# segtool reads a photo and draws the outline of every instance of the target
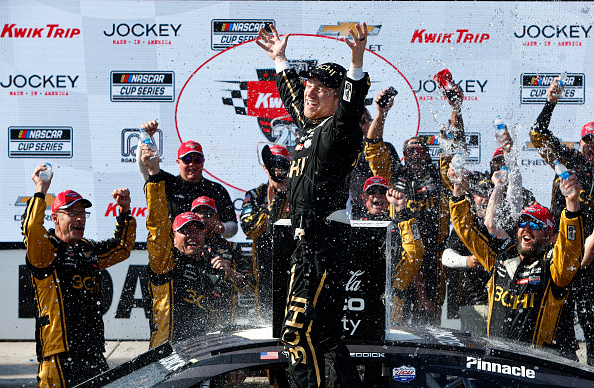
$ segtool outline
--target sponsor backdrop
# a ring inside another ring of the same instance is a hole
[[[131,188],[134,211],[139,223],[138,242],[146,241],[146,205],[142,190],[143,182],[136,167],[137,128],[145,121],[157,119],[161,127],[155,139],[162,151],[162,168],[175,174],[177,170],[175,158],[180,141],[197,140],[204,146],[206,177],[224,184],[239,210],[245,192],[266,180],[258,153],[266,143],[293,144],[295,127],[288,121],[273,82],[274,70],[272,62],[253,41],[259,28],[272,23],[282,33],[292,32],[286,56],[295,67],[304,68],[332,60],[348,66],[350,52],[342,40],[354,22],[366,21],[371,32],[364,66],[373,80],[368,101],[382,89],[393,85],[399,92],[386,124],[385,138],[397,146],[415,133],[435,134],[449,116],[449,109],[431,77],[446,66],[465,93],[464,118],[471,146],[470,169],[485,171],[496,147],[491,123],[500,114],[517,137],[525,186],[533,190],[539,202],[549,205],[553,173],[529,144],[528,129],[541,110],[550,81],[562,71],[569,75],[566,93],[553,115],[551,127],[563,141],[576,142],[582,125],[592,120],[589,63],[593,62],[593,3],[497,2],[224,2],[106,2],[92,1],[5,1],[0,6],[0,46],[3,54],[0,70],[0,93],[3,109],[0,122],[6,141],[0,143],[3,184],[0,188],[0,243],[21,242],[20,223],[26,201],[35,191],[30,177],[35,165],[49,161],[55,173],[49,197],[71,187],[93,202],[85,235],[101,240],[113,232],[116,210],[109,193],[118,186]],[[33,338],[32,318],[18,318],[16,285],[3,300],[2,338]],[[5,251],[1,253],[8,285],[16,284],[19,264],[23,264],[23,251]],[[122,289],[124,278],[134,264],[126,263],[111,269],[115,289]],[[112,328],[117,300],[115,296],[107,315],[109,336],[117,339],[119,331]],[[133,307],[131,317],[140,316],[142,330],[125,336],[147,338],[144,313]],[[240,231],[233,241],[246,241]]]

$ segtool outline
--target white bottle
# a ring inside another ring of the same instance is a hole
[[[569,178],[570,174],[565,166],[558,161],[554,161],[556,162],[553,162],[553,167],[556,173],[561,179],[565,180]]]
[[[563,72],[563,73],[559,75],[559,79],[557,80],[558,84],[560,87],[564,86],[567,78],[567,72]]]
[[[41,171],[39,172],[39,176],[42,180],[47,181],[49,181],[53,175],[51,163],[45,163],[46,170]]]
[[[456,153],[452,159],[452,169],[454,173],[457,176],[451,180],[455,183],[460,183],[462,179],[462,174],[464,170],[465,159],[465,155],[461,149],[458,149]]]
[[[147,145],[152,152],[154,152],[154,156],[151,157],[152,159],[160,157],[160,153],[158,148],[154,140],[145,130],[141,129],[139,131],[139,141]]]
[[[497,115],[495,120],[494,122],[495,136],[497,143],[498,147],[501,147],[501,135],[502,137],[506,130],[506,126],[503,120],[500,115]]]

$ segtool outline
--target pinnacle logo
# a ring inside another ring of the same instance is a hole
[[[316,34],[321,35],[335,37],[350,37],[349,30],[352,29],[355,31],[356,22],[337,22],[337,25],[321,25],[318,30]],[[369,26],[368,24],[367,29],[369,35],[372,36],[378,35],[382,25]]]
[[[69,38],[78,37],[82,31],[77,28],[63,28],[58,24],[48,24],[44,27],[39,28],[37,27],[21,27],[14,24],[5,24],[0,34],[0,38]]]
[[[468,29],[458,29],[454,32],[428,32],[424,29],[418,29],[414,31],[411,41],[411,43],[443,43],[454,44],[482,43],[487,41],[490,39],[490,35],[486,33],[474,32],[470,33]]]
[[[228,95],[222,98],[223,104],[234,108],[236,114],[256,117],[261,130],[268,141],[289,147],[293,147],[297,128],[284,108],[274,80],[275,74],[275,69],[256,69],[258,81],[220,81],[230,86],[223,90]],[[301,61],[289,61],[292,67],[299,71],[313,69],[317,64],[317,60],[303,60]]]

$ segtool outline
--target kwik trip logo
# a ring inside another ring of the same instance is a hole
[[[416,29],[413,33],[410,43],[428,43],[445,44],[443,43],[452,44],[473,44],[477,43],[479,44],[487,42],[490,38],[490,34],[486,33],[471,31],[467,29],[458,29],[453,32],[449,31],[439,31],[437,32],[433,31],[429,32],[425,29]]]
[[[116,102],[173,102],[175,97],[174,82],[174,72],[170,71],[154,72],[129,72],[111,71],[111,101]]]
[[[557,73],[525,73],[521,75],[521,104],[542,104],[546,103],[547,97],[547,91],[550,85],[559,74]],[[585,104],[585,77],[584,73],[567,73],[562,97],[558,100],[557,104]]]
[[[275,21],[271,19],[217,19],[211,21],[211,50],[223,50],[238,44],[258,38],[258,33],[261,28],[271,32],[269,25],[276,25]]]
[[[288,114],[283,105],[275,83],[275,68],[256,69],[257,81],[219,81],[229,85],[223,91],[227,94],[222,99],[223,105],[232,107],[237,115],[255,116],[262,132],[269,141],[289,147],[293,147],[297,128]],[[298,72],[314,68],[317,64],[317,60],[289,60],[290,65]]]
[[[352,29],[355,31],[356,22],[339,22],[335,25],[321,25],[317,31],[317,35],[320,35],[334,37],[350,37],[349,30]],[[368,25],[367,30],[369,35],[372,36],[378,35],[382,25]]]
[[[43,27],[24,27],[14,23],[12,24],[4,24],[2,31],[0,34],[0,38],[69,38],[78,37],[82,31],[78,28],[73,28],[60,26],[60,24],[48,24]]]
[[[73,154],[73,150],[72,127],[53,127],[47,126],[31,127],[24,127],[14,126],[9,128],[9,158],[45,158],[49,157],[56,158],[71,158]]]

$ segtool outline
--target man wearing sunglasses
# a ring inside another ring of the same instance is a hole
[[[268,181],[249,191],[245,195],[242,207],[240,222],[243,231],[248,239],[252,239],[253,272],[257,282],[256,287],[255,302],[256,312],[259,316],[269,320],[272,320],[272,279],[273,275],[272,238],[272,226],[277,220],[288,217],[288,204],[286,192],[287,178],[290,162],[289,152],[284,146],[278,145],[271,146],[266,145],[262,150],[263,167],[268,177]]]
[[[26,251],[26,262],[35,295],[37,358],[40,364],[38,372],[38,386],[72,387],[108,369],[108,365],[103,354],[105,347],[102,298],[101,287],[101,271],[128,258],[135,244],[136,221],[130,214],[130,197],[128,189],[116,189],[111,193],[119,207],[115,232],[111,239],[95,241],[84,238],[86,220],[90,214],[85,210],[93,205],[72,189],[57,194],[51,205],[51,219],[56,228],[48,230],[44,229],[44,218],[47,205],[46,196],[52,180],[42,180],[38,173],[46,168],[41,164],[35,170],[32,177],[36,187],[36,193],[27,203],[22,226]]]
[[[150,320],[150,347],[153,348],[167,341],[176,342],[213,330],[225,323],[225,314],[228,308],[233,285],[242,278],[226,259],[205,253],[203,248],[205,243],[206,229],[205,221],[197,214],[189,211],[177,215],[171,223],[166,192],[166,182],[160,169],[158,160],[151,158],[151,151],[147,148],[142,148],[141,161],[147,168],[149,175],[144,190],[148,207],[146,226],[149,232],[147,247],[149,255],[149,290],[152,308]]]
[[[257,43],[275,63],[277,87],[285,108],[299,129],[288,177],[287,194],[297,246],[291,258],[291,273],[286,314],[282,331],[282,340],[290,354],[289,369],[293,384],[302,387],[324,387],[337,381],[342,385],[355,388],[363,386],[348,350],[341,340],[343,299],[340,295],[345,273],[345,265],[351,255],[350,246],[350,225],[331,219],[345,219],[349,184],[348,178],[361,150],[361,132],[359,121],[365,110],[364,100],[371,82],[363,70],[363,58],[369,32],[365,23],[349,30],[350,38],[343,39],[351,51],[351,65],[348,71],[336,63],[325,63],[298,73],[289,65],[285,52],[290,33],[280,38],[273,25],[260,29]],[[307,78],[305,85],[299,75]]]
[[[552,166],[556,160],[575,173],[583,189],[579,196],[581,208],[584,213],[584,225],[585,233],[590,235],[594,230],[594,177],[592,173],[594,166],[594,122],[589,122],[583,125],[580,133],[579,148],[560,140],[549,128],[552,114],[559,100],[563,101],[564,87],[555,79],[551,84],[547,92],[547,101],[537,119],[530,129],[530,139],[545,161]],[[582,263],[574,284],[577,314],[579,319],[580,325],[583,330],[586,343],[588,365],[594,366],[594,266],[585,261]],[[551,209],[554,218],[558,223],[564,204],[564,197],[560,190],[561,182],[560,177],[555,176],[553,184],[553,194]]]
[[[215,230],[226,238],[232,238],[237,232],[238,228],[235,210],[228,191],[220,184],[209,180],[203,177],[203,173],[205,158],[201,144],[194,141],[186,141],[181,144],[178,150],[176,161],[180,174],[175,176],[159,168],[159,173],[163,175],[171,221],[177,215],[190,210],[192,201],[201,196],[206,196],[214,199],[219,206],[219,218],[221,222]],[[147,146],[139,142],[137,150],[137,167],[146,182],[148,178],[148,172],[141,160],[141,150]],[[155,120],[142,124],[141,128],[152,136],[157,132],[158,124]]]
[[[237,312],[239,293],[253,297],[255,288],[255,281],[253,277],[253,273],[252,260],[245,258],[241,251],[240,247],[236,243],[230,242],[216,232],[216,226],[221,223],[218,219],[217,205],[214,200],[205,196],[201,196],[193,201],[191,211],[200,217],[205,226],[204,241],[204,256],[212,262],[214,268],[230,268],[228,275],[237,292],[233,291],[230,296],[229,304],[225,305],[223,310],[225,323],[231,325],[235,323],[237,316]]]
[[[564,182],[562,188],[566,204],[560,220],[558,235],[554,230],[554,220],[549,210],[537,204],[524,209],[518,222],[516,238],[504,240],[491,236],[485,228],[476,221],[465,196],[468,191],[468,182],[464,174],[457,176],[450,166],[448,177],[461,179],[454,186],[453,196],[450,200],[450,210],[453,225],[459,237],[481,264],[492,274],[489,284],[489,312],[488,335],[531,343],[538,346],[558,347],[554,340],[561,312],[569,290],[569,286],[580,265],[584,250],[583,218],[578,197],[581,188],[574,173]]]

